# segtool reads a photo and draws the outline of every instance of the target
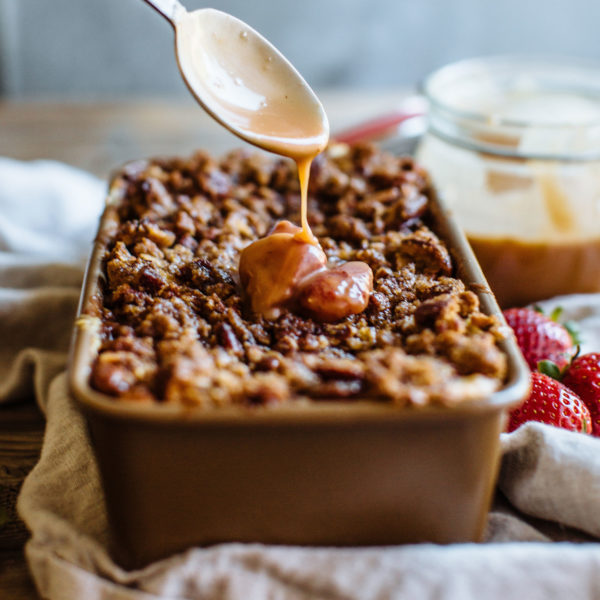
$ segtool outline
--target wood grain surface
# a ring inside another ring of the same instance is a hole
[[[23,556],[23,546],[28,536],[25,526],[17,516],[15,504],[18,492],[25,476],[37,462],[42,444],[44,419],[37,407],[32,400],[24,404],[0,407],[0,598],[15,600],[23,600],[38,597],[28,572]]]
[[[185,155],[200,147],[217,155],[245,144],[216,123],[192,100],[147,100],[143,99],[107,103],[81,102],[60,103],[50,102],[0,102],[0,155],[25,160],[45,158],[59,160],[90,171],[103,178],[125,161],[150,156]],[[348,127],[368,118],[393,110],[407,97],[406,90],[382,92],[324,92],[321,97],[329,118],[332,132]]]

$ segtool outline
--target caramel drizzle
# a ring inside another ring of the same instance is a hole
[[[307,209],[308,195],[308,187],[310,172],[310,167],[315,156],[312,155],[307,157],[297,158],[296,161],[300,185],[301,199],[301,231],[295,234],[294,238],[299,241],[316,245],[320,244],[312,232],[308,223]]]

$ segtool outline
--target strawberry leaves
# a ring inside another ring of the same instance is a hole
[[[560,381],[562,377],[562,370],[553,362],[549,360],[542,360],[538,362],[538,372],[542,373],[558,381]]]

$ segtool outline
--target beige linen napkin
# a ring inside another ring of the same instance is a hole
[[[51,600],[122,600],[163,598],[196,600],[249,599],[416,599],[525,598],[533,600],[553,598],[600,599],[600,440],[534,423],[501,438],[504,452],[499,487],[510,503],[499,502],[489,516],[485,544],[433,545],[349,549],[280,547],[234,544],[194,549],[129,573],[114,563],[107,552],[107,520],[99,478],[84,422],[68,394],[63,368],[80,282],[82,249],[89,245],[100,205],[100,183],[61,166],[24,165],[0,160],[0,214],[19,194],[6,192],[6,180],[21,183],[16,171],[39,183],[39,197],[32,195],[28,208],[41,214],[52,210],[43,182],[53,181],[63,190],[78,188],[69,200],[59,198],[73,211],[89,209],[87,242],[62,249],[64,259],[43,250],[45,242],[32,252],[11,242],[11,225],[0,221],[0,337],[6,341],[0,355],[0,401],[15,401],[34,392],[47,417],[47,427],[41,458],[23,485],[17,508],[32,533],[25,552],[40,595]],[[580,321],[587,336],[586,350],[600,349],[600,295],[566,297],[560,300],[570,318]],[[65,226],[54,220],[51,232],[27,230],[26,219],[19,235],[60,237],[63,245],[77,236],[68,228],[70,210],[64,211]]]
[[[591,599],[600,597],[600,543],[549,543],[547,535],[509,511],[491,512],[487,544],[435,545],[350,549],[275,547],[255,545],[228,544],[204,549],[194,549],[133,572],[126,572],[113,563],[106,552],[107,524],[100,483],[82,418],[67,393],[64,373],[53,381],[45,404],[48,422],[42,458],[25,482],[19,501],[19,512],[33,533],[26,552],[40,594],[52,600],[90,599],[121,600],[159,598],[217,600],[260,599],[267,598],[293,600],[315,598],[349,600],[422,598],[463,600],[472,598]],[[501,485],[523,511],[577,527],[596,536],[600,535],[600,442],[596,439],[535,424],[504,437],[505,456]]]

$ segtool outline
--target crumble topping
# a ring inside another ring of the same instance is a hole
[[[402,405],[436,403],[449,404],[485,396],[501,385],[506,372],[506,358],[496,343],[502,336],[500,323],[480,311],[478,297],[455,278],[450,253],[430,227],[430,186],[426,172],[407,157],[397,158],[367,145],[335,146],[315,160],[310,180],[308,220],[332,266],[348,261],[363,261],[371,267],[375,281],[366,311],[333,323],[322,323],[284,311],[274,322],[250,313],[237,278],[240,251],[282,219],[299,222],[300,199],[297,176],[292,161],[237,150],[218,161],[201,152],[190,157],[132,163],[117,176],[125,192],[117,207],[120,223],[109,239],[103,262],[102,298],[98,310],[102,321],[101,348],[92,368],[91,383],[94,388],[122,400],[176,403],[192,406],[268,404],[301,399],[370,399]]]

